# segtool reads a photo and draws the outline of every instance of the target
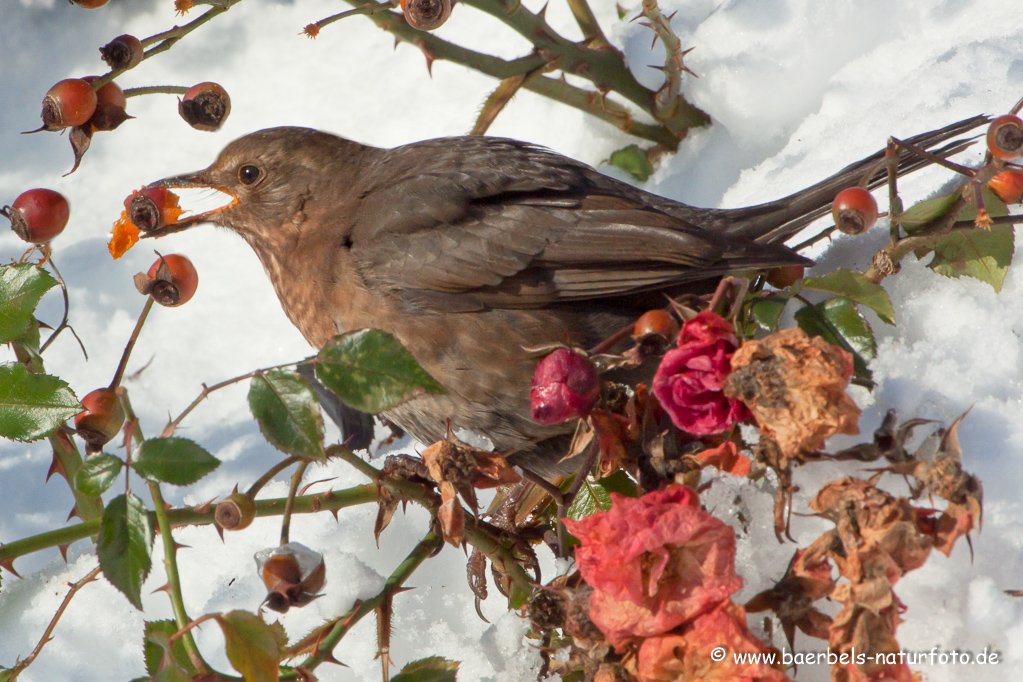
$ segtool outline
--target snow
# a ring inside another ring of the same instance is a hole
[[[89,351],[89,363],[67,333],[47,352],[46,365],[81,394],[107,383],[143,303],[130,278],[154,259],[148,243],[111,262],[105,238],[130,191],[157,178],[205,167],[228,141],[253,130],[278,125],[308,125],[384,147],[467,131],[494,81],[463,67],[436,61],[431,80],[416,47],[394,43],[363,17],[349,18],[325,28],[314,42],[298,35],[303,26],[340,10],[338,2],[248,0],[118,80],[122,87],[218,81],[230,92],[234,111],[218,134],[191,131],[177,116],[175,98],[161,94],[130,100],[131,120],[114,133],[98,133],[80,171],[61,179],[73,161],[66,136],[17,134],[38,127],[38,104],[47,87],[61,78],[103,72],[96,49],[121,32],[146,36],[198,17],[175,18],[171,0],[116,1],[91,12],[53,0],[7,0],[0,11],[5,36],[1,43],[0,202],[7,203],[29,186],[52,187],[72,200],[72,223],[56,243],[56,260],[70,287],[73,325]],[[882,147],[888,135],[908,136],[978,113],[1003,113],[1023,94],[1023,16],[998,0],[867,0],[665,0],[661,4],[685,46],[696,46],[685,62],[700,76],[684,80],[687,96],[716,120],[711,128],[694,132],[645,185],[654,192],[699,205],[741,206],[787,195]],[[1003,680],[1023,675],[1023,606],[1003,590],[1023,588],[1023,505],[1017,493],[1023,471],[1022,364],[1023,294],[1019,266],[1011,267],[1000,295],[979,281],[945,279],[908,258],[899,274],[886,280],[899,326],[872,321],[880,340],[873,394],[856,393],[865,410],[860,428],[869,435],[887,410],[948,423],[972,407],[959,429],[965,467],[985,483],[984,530],[948,558],[938,554],[899,582],[896,592],[908,608],[898,636],[907,651],[997,650],[999,665],[920,665],[926,680]],[[255,256],[235,235],[203,227],[157,243],[157,249],[188,254],[201,274],[199,292],[186,307],[155,310],[141,336],[128,373],[153,362],[129,387],[146,433],[152,434],[212,383],[256,369],[306,357],[311,351],[283,314]],[[481,606],[491,625],[478,621],[465,579],[465,556],[449,546],[412,576],[413,590],[396,597],[392,656],[398,665],[431,654],[462,660],[460,679],[513,681],[535,678],[540,658],[523,637],[525,622],[505,612],[497,592]],[[296,517],[291,538],[326,554],[327,596],[280,619],[294,639],[372,594],[426,530],[426,515],[412,508],[397,516],[376,549],[372,534],[375,508]],[[128,679],[142,675],[141,614],[102,579],[79,592],[47,647],[21,679]],[[189,613],[255,608],[262,596],[251,555],[277,542],[278,524],[265,519],[221,541],[209,527],[176,531]],[[215,393],[185,421],[179,434],[198,440],[225,464],[187,491],[165,487],[170,502],[195,504],[249,484],[280,456],[263,440],[247,412],[244,384]],[[72,545],[67,566],[53,550],[17,560],[23,582],[4,572],[0,595],[0,666],[29,653],[72,582],[95,564],[89,542]],[[50,455],[45,445],[0,444],[0,541],[7,542],[61,526],[73,500],[61,481],[42,485]],[[631,140],[612,127],[529,93],[520,93],[497,119],[489,134],[527,139],[596,165]],[[741,601],[777,580],[794,548],[773,539],[770,486],[721,480],[706,502],[724,516],[738,494],[749,531],[740,533],[739,572],[747,578]],[[491,17],[458,6],[438,35],[508,58],[525,52],[526,43]],[[596,0],[593,8],[641,81],[656,86],[663,51],[637,23],[618,22],[610,0]],[[322,680],[378,680],[375,626],[371,618],[355,627],[338,653],[350,668],[328,666],[316,672]],[[822,250],[819,273],[838,266],[864,268],[885,237],[881,226],[864,238],[839,238]],[[150,592],[164,583],[158,542],[153,574],[142,589],[146,620],[171,617],[166,594]],[[928,169],[899,183],[906,203],[924,198],[948,181],[948,172]],[[830,465],[796,473],[802,507],[822,481],[858,472],[854,465]],[[339,488],[365,482],[349,466],[334,464],[309,471],[308,480],[337,477],[327,485]],[[226,671],[219,628],[207,626],[197,635],[201,649]],[[827,526],[817,519],[796,519],[792,534],[804,546]],[[547,17],[568,36],[576,35],[564,3],[553,2]],[[2,234],[0,252],[15,259],[24,250],[13,234]],[[50,295],[39,310],[43,320],[60,319],[59,297]],[[798,680],[827,679],[827,666],[804,666]],[[268,485],[261,496],[285,495],[286,482]],[[820,650],[822,644],[802,638],[795,648]],[[833,438],[834,449],[856,440]]]

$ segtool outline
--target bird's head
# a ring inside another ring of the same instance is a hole
[[[208,210],[199,209],[154,232],[155,237],[185,229],[204,222],[210,222],[234,230],[253,243],[277,240],[292,228],[298,229],[313,197],[330,193],[331,186],[339,182],[337,167],[346,168],[345,159],[365,147],[335,136],[307,128],[281,127],[258,131],[233,141],[221,152],[215,162],[204,170],[163,179],[147,186],[178,190],[214,190],[220,193],[216,207]]]

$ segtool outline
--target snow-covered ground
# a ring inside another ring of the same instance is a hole
[[[218,134],[194,132],[178,118],[175,98],[161,94],[129,100],[133,121],[96,136],[80,170],[63,179],[73,160],[66,136],[17,134],[38,127],[39,101],[52,82],[105,71],[96,49],[121,32],[145,37],[178,23],[171,0],[118,0],[90,12],[58,0],[6,0],[0,8],[0,204],[37,185],[56,189],[72,200],[72,224],[56,242],[56,261],[70,286],[73,325],[89,351],[89,363],[67,333],[47,352],[46,365],[81,394],[108,382],[143,302],[130,278],[154,259],[149,243],[112,262],[104,242],[130,190],[161,177],[206,166],[228,140],[273,125],[307,125],[384,147],[467,131],[494,81],[462,67],[436,61],[431,80],[418,49],[393,42],[363,17],[350,18],[325,28],[314,42],[298,35],[304,25],[344,9],[331,0],[248,0],[120,79],[121,87],[218,81],[230,92],[234,112]],[[782,197],[883,146],[887,135],[908,136],[978,113],[1002,114],[1023,94],[1023,14],[1005,0],[731,0],[664,0],[684,47],[696,46],[685,62],[701,77],[685,81],[687,96],[711,115],[715,125],[693,134],[645,185],[654,192],[702,206],[737,206]],[[1023,506],[1016,491],[1023,480],[1023,286],[1019,267],[1011,267],[1000,295],[976,280],[947,280],[915,262],[904,262],[902,272],[886,281],[899,326],[875,324],[881,350],[872,367],[878,388],[856,396],[866,409],[861,427],[869,435],[887,410],[949,422],[973,405],[959,432],[966,467],[985,484],[984,531],[973,538],[974,559],[964,543],[901,580],[896,591],[908,608],[898,638],[906,650],[996,650],[1000,665],[921,666],[926,680],[1005,680],[1023,675],[1023,607],[1002,590],[1023,588]],[[159,243],[160,250],[185,253],[199,269],[201,284],[194,300],[179,309],[157,309],[146,325],[128,372],[153,362],[129,387],[146,433],[154,433],[210,383],[311,353],[285,317],[253,253],[234,235],[204,227]],[[464,576],[465,557],[449,547],[414,575],[415,590],[397,597],[392,656],[399,665],[427,654],[462,660],[460,680],[512,680],[534,678],[539,656],[521,637],[525,627],[493,597],[482,606],[493,626],[477,620]],[[376,590],[426,528],[423,513],[399,514],[376,549],[372,535],[374,509],[296,518],[291,537],[327,554],[329,596],[281,618],[295,637]],[[56,638],[22,677],[25,681],[127,679],[142,675],[141,614],[102,580],[79,593],[55,631]],[[255,608],[262,597],[251,553],[276,542],[277,524],[269,519],[221,541],[210,528],[180,530],[180,564],[190,613]],[[180,434],[198,440],[225,464],[189,491],[167,490],[172,502],[198,503],[248,484],[278,458],[250,420],[243,385],[217,393],[184,422]],[[72,546],[67,567],[54,550],[18,560],[24,582],[4,573],[0,602],[0,665],[9,666],[32,649],[67,589],[96,562],[87,541]],[[73,502],[62,481],[43,482],[50,457],[47,446],[0,443],[0,541],[7,542],[60,526]],[[523,92],[497,120],[489,133],[526,139],[594,164],[631,141],[605,123]],[[778,579],[794,547],[777,545],[770,528],[771,493],[732,480],[715,487],[709,502],[723,509],[741,492],[753,528],[740,542],[739,572],[748,579],[739,602]],[[525,43],[496,21],[467,7],[458,7],[439,35],[507,58],[525,52]],[[618,22],[611,0],[593,0],[593,8],[640,78],[656,86],[663,55],[640,25]],[[350,667],[317,670],[321,680],[379,679],[374,626],[370,618],[346,638],[339,655]],[[886,236],[880,227],[864,238],[839,238],[821,256],[821,268],[865,267]],[[947,172],[929,169],[900,183],[906,202],[921,199],[947,181]],[[166,595],[148,593],[165,582],[156,549],[153,574],[143,589],[147,620],[171,616]],[[356,472],[338,464],[309,474],[338,488],[363,482]],[[857,469],[818,466],[798,479],[807,496],[822,482]],[[218,627],[204,627],[198,642],[222,667]],[[566,5],[553,0],[547,17],[574,36]],[[798,520],[793,533],[804,544],[821,532],[819,521]],[[59,296],[50,295],[39,311],[44,321],[60,319]],[[15,258],[24,250],[14,235],[2,234],[0,253]],[[825,679],[827,666],[800,667],[799,679]],[[264,495],[283,496],[286,484],[276,483]]]

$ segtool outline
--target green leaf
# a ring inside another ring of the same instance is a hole
[[[118,496],[111,500],[104,510],[97,545],[97,554],[104,575],[111,584],[123,593],[136,608],[142,610],[140,589],[151,568],[151,549],[154,536],[143,501],[132,494]]]
[[[841,298],[832,298],[818,306],[824,316],[848,342],[851,347],[868,362],[876,357],[877,347],[874,335],[870,326],[853,303],[847,299]]]
[[[264,374],[258,374],[252,379],[248,396],[250,410],[256,419],[265,438],[278,449],[287,454],[311,460],[323,461],[325,457],[323,446],[324,426],[316,394],[308,382],[294,371],[273,370]]]
[[[122,459],[106,453],[102,453],[86,458],[82,466],[75,475],[75,488],[84,494],[93,497],[97,497],[107,490],[119,474],[123,466]]]
[[[750,309],[750,314],[753,320],[761,327],[770,332],[777,332],[780,316],[789,299],[777,296],[766,296],[757,298],[753,300]]]
[[[218,467],[221,462],[192,440],[178,437],[148,439],[143,442],[136,457],[131,464],[137,473],[148,480],[169,483],[175,485],[188,485],[197,481]]]
[[[364,329],[334,337],[320,351],[316,365],[316,376],[345,403],[363,412],[376,413],[390,409],[424,393],[444,393],[443,387],[420,367],[411,354],[392,335],[378,330]]]
[[[391,678],[390,682],[455,682],[459,663],[438,656],[434,656],[413,661],[405,665],[398,674]]]
[[[279,621],[270,627],[257,616],[246,611],[236,610],[225,614],[216,615],[216,620],[223,630],[228,658],[234,668],[241,674],[245,682],[276,682],[279,678],[278,668],[281,658],[281,650],[286,644],[286,637]]]
[[[596,512],[609,510],[613,504],[610,496],[612,492],[635,498],[639,492],[636,485],[623,471],[619,470],[607,477],[597,480],[588,477],[583,484],[566,512],[567,517],[576,520],[586,517]]]
[[[941,217],[946,215],[960,195],[960,190],[956,189],[951,194],[922,201],[912,206],[898,217],[898,222],[908,234],[912,234],[920,228]]]
[[[25,263],[0,267],[0,343],[6,343],[18,339],[28,331],[33,312],[44,294],[58,283],[50,274],[35,264]]]
[[[639,492],[636,483],[623,470],[619,469],[609,476],[600,479],[596,482],[609,493],[616,493],[628,497],[639,497]]]
[[[803,288],[827,292],[839,295],[866,306],[874,311],[881,320],[891,325],[895,324],[894,312],[887,292],[879,285],[865,278],[862,274],[846,269],[839,269],[820,277],[807,278],[803,279]]]
[[[156,621],[147,621],[145,625],[144,656],[147,673],[159,680],[175,681],[180,680],[191,680],[196,672],[184,646],[183,640],[179,639],[171,645],[170,638],[178,630],[177,625],[173,620],[160,620]]]
[[[66,420],[84,410],[65,382],[55,377],[43,374],[31,374],[22,364],[9,363],[0,366],[0,436],[20,441],[31,441],[49,435]]]
[[[799,327],[811,337],[819,336],[829,343],[843,349],[852,354],[854,367],[854,375],[867,381],[872,381],[872,372],[868,369],[866,361],[828,318],[824,312],[826,302],[815,306],[811,305],[805,306],[795,313],[794,317]]]
[[[927,265],[937,273],[949,277],[971,276],[988,284],[997,292],[1001,290],[1007,270],[1014,254],[1014,229],[1012,225],[994,225],[988,230],[977,228],[955,232],[942,237],[933,247],[934,258]],[[985,187],[983,193],[985,206],[992,218],[1007,215],[1008,211],[1004,203]],[[969,206],[957,216],[957,220],[970,220],[976,217],[976,206]]]
[[[636,144],[633,144],[613,152],[605,162],[623,170],[641,182],[646,181],[655,171],[645,151]]]

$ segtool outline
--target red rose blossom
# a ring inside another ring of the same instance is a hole
[[[595,368],[586,356],[566,348],[558,348],[537,364],[533,375],[530,396],[532,417],[538,423],[548,425],[561,423],[570,419],[586,416],[592,409],[599,395],[599,379]]]
[[[691,434],[699,436],[716,434],[725,431],[735,423],[750,418],[750,414],[743,402],[725,397],[722,389],[731,369],[730,359],[739,346],[732,325],[723,318],[705,309],[691,320],[685,322],[679,335],[676,348],[666,353],[652,381],[652,391],[677,427]]]
[[[612,506],[607,512],[598,512],[580,520],[565,519],[566,527],[581,541],[575,552],[578,570],[594,591],[590,598],[590,618],[617,648],[633,637],[647,637],[660,634],[713,609],[741,587],[743,581],[734,572],[735,544],[734,530],[698,507],[696,494],[686,486],[676,485],[632,499],[611,492]]]

